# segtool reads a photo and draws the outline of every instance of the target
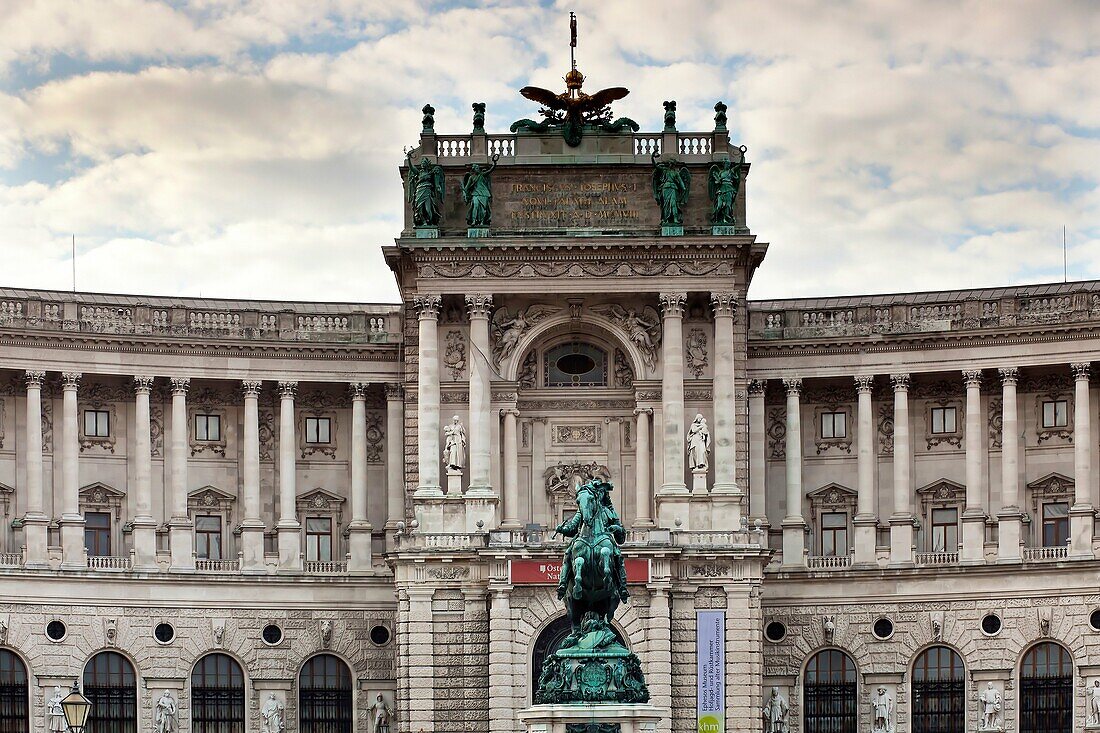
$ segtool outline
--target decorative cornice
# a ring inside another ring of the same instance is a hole
[[[63,390],[71,390],[75,391],[79,388],[79,384],[82,377],[82,373],[76,372],[62,372],[61,379]]]
[[[1016,385],[1019,377],[1019,369],[1015,367],[1005,367],[998,370],[1003,385]]]
[[[182,378],[174,377],[170,379],[171,391],[173,395],[186,395],[190,386],[190,378]]]
[[[660,307],[663,316],[668,317],[682,317],[686,300],[686,293],[680,292],[673,292],[669,293],[661,293],[658,297]]]
[[[803,380],[800,378],[785,378],[783,382],[787,395],[800,395],[803,387]]]
[[[873,390],[874,381],[875,377],[872,375],[862,375],[853,377],[857,393],[858,394],[870,394]]]
[[[151,393],[155,381],[155,377],[147,375],[137,375],[133,377],[133,385],[135,394],[147,394]]]
[[[298,384],[296,381],[279,381],[277,385],[277,390],[278,394],[281,399],[294,399],[296,395]]]
[[[245,398],[253,397],[258,398],[263,384],[261,380],[243,380],[241,384],[242,392]]]
[[[909,374],[892,374],[890,377],[892,387],[895,392],[902,391],[908,391],[911,383],[911,378]]]
[[[441,296],[437,295],[414,296],[413,302],[414,306],[417,310],[420,319],[427,319],[434,320],[438,319],[441,303]]]
[[[25,383],[28,389],[32,387],[41,388],[45,380],[46,371],[29,370],[24,373]]]

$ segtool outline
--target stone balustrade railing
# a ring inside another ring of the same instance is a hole
[[[809,556],[807,559],[807,567],[812,570],[828,570],[845,569],[850,567],[852,563],[852,557],[849,555],[839,555],[837,556]]]
[[[91,556],[87,558],[88,562],[88,568],[95,570],[116,570],[123,571],[130,570],[132,566],[132,561],[130,556]]]
[[[500,135],[471,134],[467,135],[436,135],[430,138],[434,143],[434,151],[429,147],[423,150],[429,154],[434,154],[442,164],[463,163],[475,159],[483,159],[496,155],[504,161],[523,154],[523,150],[517,142],[523,135]],[[633,133],[632,154],[640,162],[648,162],[654,153],[667,154],[666,145],[685,161],[704,159],[708,160],[717,152],[725,152],[726,133],[721,133],[721,142],[717,141],[715,132],[674,132],[670,133]]]
[[[915,563],[919,566],[950,566],[959,564],[959,552],[927,552],[925,553],[915,553]]]
[[[23,557],[22,553],[0,553],[0,567],[20,567],[23,563]]]
[[[1068,547],[1064,546],[1055,546],[1051,547],[1045,547],[1023,548],[1022,552],[1023,560],[1031,562],[1040,561],[1052,561],[1065,560],[1068,556]]]
[[[399,550],[417,550],[421,549],[434,550],[447,550],[478,549],[487,547],[489,537],[488,533],[428,533],[412,532],[395,534],[395,547]]]
[[[1054,285],[891,296],[870,296],[830,299],[749,302],[749,338],[763,341],[802,338],[972,330],[1066,323],[1100,322],[1100,287],[1095,283],[1068,283]],[[1038,289],[1043,295],[1033,294]]]
[[[306,560],[304,564],[304,571],[308,574],[341,574],[347,572],[347,563],[339,561],[310,561]]]
[[[762,530],[743,527],[739,530],[679,531],[670,533],[674,545],[685,547],[715,548],[728,547],[756,546],[761,547],[766,546],[766,536]]]
[[[239,571],[240,567],[240,560],[224,560],[198,559],[196,562],[196,570],[200,572],[234,573]]]
[[[24,291],[9,289],[0,298],[0,328],[108,334],[214,338],[232,340],[260,340],[271,339],[347,343],[392,343],[401,340],[400,306],[360,306],[320,304],[264,303],[227,301],[222,309],[189,308],[185,300],[150,298],[148,304],[131,304],[135,299],[124,296],[86,296],[47,291]],[[94,303],[82,302],[94,298]]]

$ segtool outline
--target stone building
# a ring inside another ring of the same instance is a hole
[[[778,732],[1003,730],[1052,733],[1100,726],[1100,594],[1097,584],[1098,395],[1090,386],[1090,364],[1100,359],[1100,282],[978,290],[772,301],[749,301],[751,279],[768,248],[748,227],[746,151],[730,142],[721,105],[711,132],[678,132],[673,103],[658,134],[596,120],[574,141],[553,125],[487,135],[482,107],[470,135],[436,135],[431,110],[402,174],[412,192],[402,235],[384,250],[402,293],[400,305],[209,300],[0,289],[0,730],[50,730],[55,695],[80,678],[103,731],[154,730],[168,716],[184,731],[367,731],[494,731],[521,731],[541,662],[568,630],[554,589],[563,542],[553,529],[570,514],[577,481],[609,477],[629,534],[624,548],[632,596],[616,621],[624,641],[641,657],[653,704],[666,712],[658,731],[698,731],[700,611],[722,611],[720,697],[725,731]],[[491,178],[491,221],[471,221],[462,182],[476,162]],[[729,160],[736,171],[733,213],[716,222],[709,177]],[[677,218],[662,210],[656,167],[670,162],[687,195]],[[421,175],[444,192],[418,210]]]

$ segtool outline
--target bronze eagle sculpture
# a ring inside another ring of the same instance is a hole
[[[585,125],[607,132],[618,132],[625,128],[637,131],[638,124],[627,118],[620,118],[612,122],[609,106],[612,102],[626,97],[630,90],[623,87],[614,87],[603,89],[591,95],[586,94],[580,90],[585,77],[575,68],[564,77],[567,87],[567,92],[557,94],[547,89],[533,86],[526,86],[520,90],[520,95],[544,105],[540,112],[546,119],[537,123],[528,119],[519,120],[511,125],[511,131],[525,130],[543,132],[551,128],[562,127],[566,142],[575,148],[580,142]]]

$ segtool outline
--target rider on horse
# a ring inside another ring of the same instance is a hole
[[[581,599],[582,591],[581,577],[575,575],[575,563],[579,542],[591,549],[600,544],[609,549],[611,572],[605,580],[619,601],[626,602],[629,598],[624,560],[618,548],[625,540],[625,530],[610,500],[611,483],[596,478],[580,486],[577,492],[578,511],[568,520],[560,524],[555,531],[563,535],[576,538],[567,549],[562,567],[558,588],[558,597],[563,600],[568,594],[574,599]]]

